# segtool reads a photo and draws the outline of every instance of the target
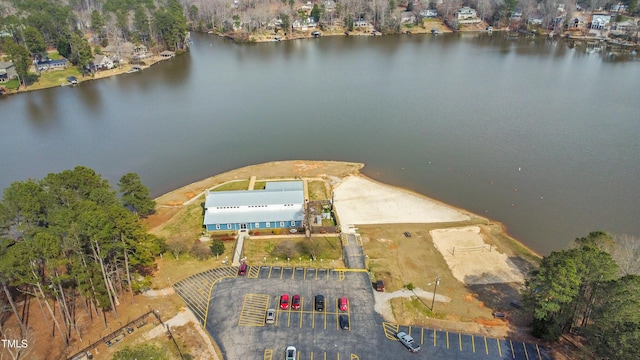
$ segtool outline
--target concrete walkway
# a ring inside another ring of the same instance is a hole
[[[242,252],[244,241],[248,234],[246,231],[239,231],[238,236],[234,250],[232,261],[232,266],[240,266],[242,257]]]

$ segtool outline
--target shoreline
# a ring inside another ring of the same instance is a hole
[[[143,71],[163,61],[170,60],[174,58],[163,58],[158,55],[153,55],[153,56],[146,58],[145,65],[140,65],[127,63],[120,68],[116,67],[112,69],[102,70],[95,73],[92,77],[91,75],[87,76],[77,77],[78,83],[77,85],[66,84],[66,83],[47,86],[40,86],[37,82],[25,88],[22,85],[16,90],[5,92],[3,95],[14,95],[36,91],[68,86],[78,86],[84,82],[92,81],[127,74],[135,66],[140,68],[139,72]],[[58,70],[50,70],[54,72]],[[178,57],[178,54],[174,55]]]
[[[509,243],[512,248],[531,254],[534,258],[542,258],[542,255],[508,233],[507,226],[500,222],[475,213],[463,208],[451,205],[443,201],[428,196],[414,190],[382,182],[363,174],[361,170],[367,165],[363,163],[332,161],[297,160],[288,160],[284,161],[275,161],[245,166],[208,177],[204,179],[190,183],[161,195],[155,198],[158,208],[171,208],[177,210],[183,209],[185,202],[201,196],[205,190],[220,184],[235,180],[248,180],[255,175],[258,179],[270,179],[300,177],[320,177],[330,179],[334,177],[343,180],[350,176],[355,176],[377,185],[388,188],[392,191],[402,192],[459,212],[484,221],[486,226],[496,228]],[[150,230],[171,221],[178,211],[175,211],[149,229]]]

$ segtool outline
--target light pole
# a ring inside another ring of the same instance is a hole
[[[433,312],[437,287],[439,285],[439,281],[440,281],[439,275],[436,275],[436,279],[434,287],[434,291],[432,301],[431,307],[431,311]]]

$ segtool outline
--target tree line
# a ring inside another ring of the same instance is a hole
[[[583,336],[592,351],[603,358],[618,359],[640,359],[640,286],[640,240],[629,236],[613,237],[603,232],[592,232],[588,236],[576,239],[573,248],[566,250],[553,252],[542,259],[540,267],[532,273],[523,292],[523,303],[532,316],[532,332],[535,336],[548,340],[556,340],[565,333]]]
[[[238,30],[251,33],[257,31],[274,30],[273,19],[280,19],[280,26],[286,33],[295,20],[304,20],[311,16],[319,25],[320,29],[339,25],[353,31],[353,23],[357,20],[364,20],[383,33],[395,33],[401,30],[401,12],[411,12],[415,17],[414,25],[420,25],[422,21],[421,11],[428,9],[437,9],[439,18],[448,21],[453,19],[456,10],[466,5],[477,10],[478,17],[495,26],[508,25],[511,16],[518,12],[524,19],[536,17],[543,20],[542,26],[546,27],[555,19],[560,4],[569,11],[574,11],[579,4],[584,9],[592,10],[620,3],[626,5],[630,14],[638,13],[637,0],[580,0],[576,1],[562,0],[449,0],[445,1],[429,0],[331,0],[313,1],[311,11],[301,9],[305,5],[309,6],[305,0],[184,0],[189,20],[193,28],[200,31],[211,30],[222,32]],[[522,24],[527,25],[526,19]]]
[[[23,336],[29,331],[23,319],[26,309],[18,310],[15,298],[35,300],[52,335],[59,334],[68,346],[73,335],[81,340],[83,335],[77,321],[81,311],[93,322],[98,319],[107,327],[106,313],[111,311],[116,318],[119,301],[134,301],[134,294],[150,285],[155,257],[165,251],[164,240],[149,234],[139,219],[153,212],[155,205],[137,174],[131,173],[124,175],[118,183],[120,198],[110,184],[92,169],[80,166],[71,170],[50,174],[40,180],[29,180],[13,183],[4,190],[0,208],[0,282],[6,307],[16,318]],[[4,333],[3,325],[8,313],[3,313],[0,319],[0,331]]]
[[[100,53],[100,47],[127,42],[144,45],[148,48],[179,50],[185,49],[187,45],[187,24],[183,7],[178,0],[155,1],[151,0],[78,0],[70,1],[12,0],[0,3],[0,29],[6,36],[0,37],[0,52],[5,53],[14,64],[22,83],[26,85],[27,73],[32,61],[46,57],[46,50],[52,48],[80,69],[85,69],[93,59],[94,55]]]

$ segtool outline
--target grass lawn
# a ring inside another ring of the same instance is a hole
[[[236,181],[231,181],[220,185],[211,190],[213,191],[226,191],[243,190],[247,190],[249,185],[250,180],[240,180]]]
[[[254,236],[244,242],[243,255],[247,257],[248,264],[256,265],[260,264],[273,265],[285,265],[288,263],[292,266],[333,268],[343,267],[341,242],[339,238],[335,236],[315,237],[312,238],[313,245],[316,249],[316,261],[310,261],[311,257],[307,240],[303,237],[273,237],[263,238]],[[292,250],[289,254],[290,261],[287,261],[287,255],[279,251],[283,242],[290,242]]]
[[[328,198],[326,191],[325,183],[322,181],[311,181],[309,182],[308,183],[308,188],[309,198],[311,201],[318,200],[327,200]]]
[[[68,67],[67,69],[61,70],[53,70],[42,72],[40,76],[37,81],[29,86],[32,88],[45,88],[59,86],[63,84],[67,84],[67,77],[72,76],[77,77],[79,82],[81,82],[85,79],[90,79],[88,78],[83,78],[79,70],[75,67]]]

